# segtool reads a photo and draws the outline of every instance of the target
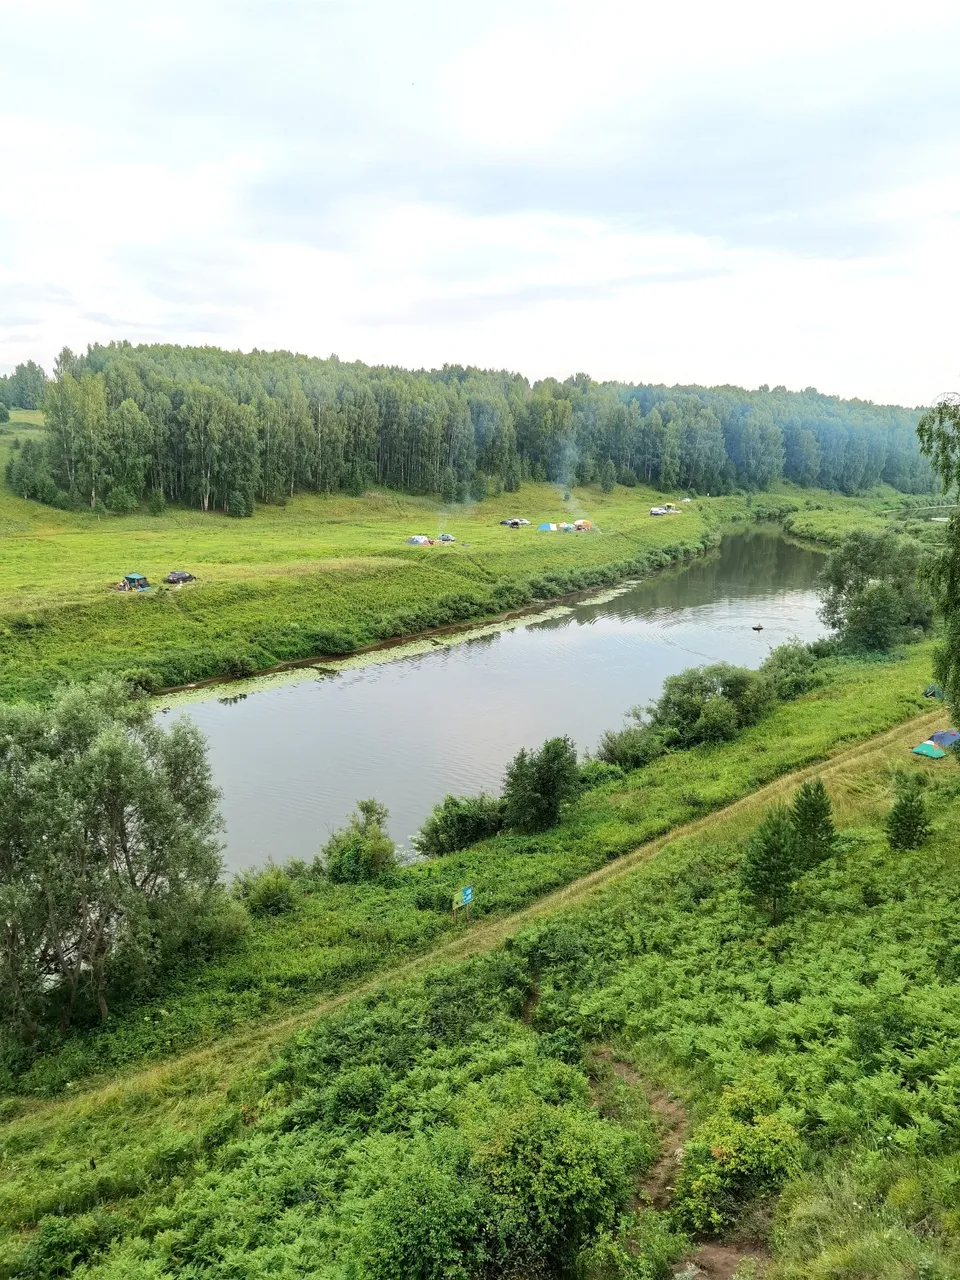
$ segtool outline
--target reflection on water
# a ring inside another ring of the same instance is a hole
[[[430,807],[446,793],[498,789],[505,762],[522,746],[536,746],[547,737],[568,732],[582,749],[592,748],[605,728],[618,726],[627,708],[654,700],[666,676],[701,662],[723,660],[756,667],[772,647],[795,635],[807,641],[822,633],[813,586],[823,558],[761,528],[725,538],[717,553],[642,583],[608,601],[579,604],[568,614],[360,671],[345,671],[237,699],[214,697],[187,710],[208,737],[215,777],[223,792],[228,866],[237,868],[266,860],[313,856],[332,829],[343,823],[357,798],[375,796],[390,808],[392,834],[401,842],[417,829]]]

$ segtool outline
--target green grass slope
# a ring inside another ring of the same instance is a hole
[[[610,1225],[652,1157],[652,1120],[642,1092],[611,1103],[610,1128],[593,1129],[597,1102],[587,1063],[592,1049],[616,1039],[619,1050],[688,1095],[705,1123],[723,1093],[775,1043],[793,1055],[763,1102],[798,1131],[799,1168],[817,1168],[828,1152],[790,1092],[803,1077],[807,1022],[778,1024],[779,1004],[804,1000],[816,954],[805,914],[772,935],[750,920],[729,887],[739,844],[768,799],[794,785],[788,771],[916,713],[929,662],[927,645],[890,664],[838,663],[825,686],[777,712],[730,745],[673,756],[584,798],[558,831],[527,841],[502,840],[404,873],[392,889],[325,890],[301,902],[298,916],[259,928],[242,954],[188,981],[147,1008],[121,1015],[105,1035],[75,1039],[20,1083],[65,1095],[49,1103],[8,1096],[0,1138],[0,1209],[7,1275],[49,1275],[57,1257],[112,1256],[94,1275],[339,1275],[365,1239],[382,1160],[408,1181],[407,1143],[418,1132],[427,1144],[418,1176],[444,1187],[444,1146],[470,1113],[479,1118],[458,1168],[481,1169],[497,1132],[528,1123],[605,1152],[585,1222]],[[886,903],[898,870],[875,831],[848,839],[845,858],[830,873],[863,878],[866,890],[842,889],[843,910],[833,916],[815,895],[817,947],[834,939],[843,956],[828,971],[839,982],[852,949],[876,944],[876,959],[904,977],[893,950],[863,925],[876,904]],[[840,755],[823,769],[847,827],[875,826],[887,804],[888,767],[943,714],[926,712],[916,724]],[[431,977],[429,953],[341,1013],[309,999],[439,943],[448,958],[491,952],[491,961]],[[467,877],[476,885],[480,918],[455,934],[440,904]],[[560,914],[576,933],[576,947],[553,941],[502,945],[524,927]],[[667,1258],[680,1247],[675,1229],[692,1230],[689,1215],[629,1227]],[[483,1248],[496,1236],[504,1276],[521,1248],[503,1223],[515,1220],[498,1200]],[[933,937],[950,912],[941,902],[933,928],[929,905],[906,930],[907,977],[915,971],[917,938]],[[652,1013],[636,1017],[633,991],[659,972]],[[132,1073],[121,1069],[198,1041],[210,1046]],[[687,834],[650,843],[617,863],[611,857],[693,817]],[[296,1026],[309,1026],[326,1007],[332,1012],[263,1074]],[[790,948],[797,947],[799,973],[768,1003],[768,983],[780,983]],[[117,1080],[83,1088],[84,1073],[119,1069]],[[732,994],[754,966],[760,998]],[[938,842],[952,831],[953,809],[937,809]],[[619,978],[642,960],[647,966],[625,996]],[[559,885],[568,886],[516,917],[506,914]],[[477,1173],[477,1195],[490,1212],[488,1175]],[[398,1048],[383,1019],[414,1037]],[[398,1274],[366,1260],[356,1275]],[[910,1222],[900,1217],[906,1248],[916,1248]],[[796,1177],[789,1195],[812,1195]],[[557,1189],[557,1213],[574,1212]],[[841,944],[841,930],[856,930],[856,942]],[[938,792],[937,804],[953,804],[948,787]],[[730,810],[709,811],[748,793]]]

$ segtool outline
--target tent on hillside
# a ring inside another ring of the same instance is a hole
[[[553,523],[543,523],[538,527],[538,531],[557,531],[557,525]]]
[[[931,734],[930,739],[935,745],[945,750],[952,749],[960,740],[960,733],[955,729],[948,729]]]
[[[574,522],[574,528],[578,531],[582,531],[591,530],[593,526],[591,521],[586,519],[581,519]]]
[[[412,535],[406,540],[408,544],[417,545],[429,545],[431,540],[426,535]]]
[[[932,683],[924,689],[922,696],[926,698],[933,698],[940,700],[944,700],[944,692],[942,686],[938,683]]]
[[[137,573],[130,573],[125,576],[118,585],[118,589],[122,591],[140,591],[150,589],[150,584],[144,575]]]
[[[944,758],[946,753],[930,739],[919,744],[912,749],[912,753],[935,759]]]

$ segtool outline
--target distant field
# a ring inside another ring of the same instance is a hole
[[[704,550],[727,524],[796,509],[797,534],[831,540],[839,528],[874,520],[903,501],[890,489],[860,500],[781,486],[769,494],[695,500],[678,517],[650,518],[649,506],[676,495],[644,489],[574,489],[568,501],[556,487],[543,484],[467,506],[446,508],[436,500],[378,491],[361,497],[298,495],[283,507],[259,506],[251,520],[176,508],[157,518],[143,511],[124,517],[54,510],[0,489],[0,697],[41,697],[64,678],[88,678],[100,671],[148,668],[166,685],[242,669],[258,668],[456,621],[490,615],[568,590],[593,586]],[[191,570],[200,581],[180,591],[155,590],[138,597],[118,595],[111,586],[134,570],[159,584],[171,569]],[[16,411],[0,438],[0,466],[4,466],[14,444],[38,431],[39,412]],[[598,530],[590,534],[537,533],[539,522],[592,518]],[[408,535],[453,533],[456,544],[423,548],[406,545]],[[517,514],[531,520],[531,527],[511,531],[498,521]]]

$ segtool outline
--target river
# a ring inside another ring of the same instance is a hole
[[[690,666],[720,660],[756,667],[774,646],[794,636],[807,641],[823,633],[814,586],[823,557],[763,527],[725,537],[715,553],[602,598],[576,604],[558,616],[532,617],[514,629],[491,632],[427,652],[335,673],[304,670],[292,682],[236,697],[238,686],[223,687],[182,708],[206,734],[226,825],[226,864],[231,871],[273,858],[312,857],[361,797],[374,796],[389,807],[391,834],[403,844],[443,794],[498,790],[506,762],[523,746],[535,747],[550,736],[568,733],[582,749],[592,749],[605,729],[620,726],[629,707],[656,699],[667,676]]]

